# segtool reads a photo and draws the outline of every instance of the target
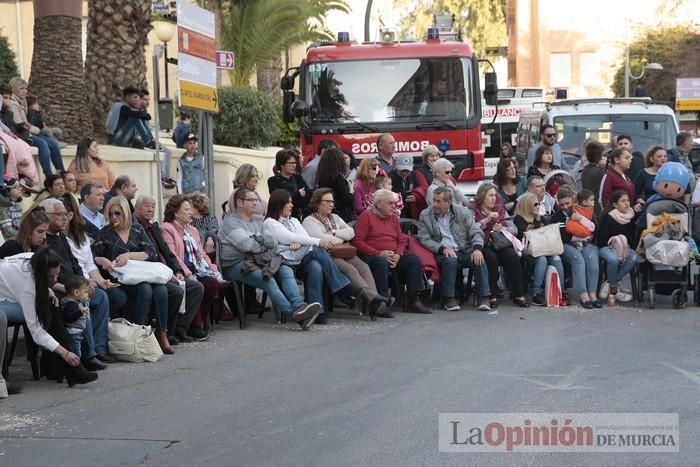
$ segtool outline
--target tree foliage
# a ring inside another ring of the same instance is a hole
[[[323,25],[324,16],[332,10],[349,11],[347,4],[344,0],[229,0],[223,2],[222,43],[225,48],[234,52],[236,57],[236,68],[230,73],[233,85],[248,85],[256,67],[269,63],[274,58],[293,46],[321,40],[328,40],[333,38],[332,32]]]
[[[648,28],[634,42],[630,43],[630,67],[632,74],[638,75],[646,64],[655,62],[660,64],[665,68],[661,71],[646,72],[641,80],[630,80],[630,94],[633,95],[635,86],[639,84],[645,87],[647,95],[657,100],[671,102],[675,100],[676,78],[700,77],[700,62],[696,59],[700,54],[700,35],[690,26],[680,26],[661,28],[657,26]],[[611,87],[616,96],[624,96],[624,86],[625,58],[623,49],[623,55],[619,61],[620,65],[615,73],[613,83]]]
[[[280,134],[278,109],[266,95],[252,88],[243,86],[231,86],[218,88],[218,95],[221,109],[220,113],[214,116],[214,139],[216,144],[250,148],[262,146],[269,146],[277,142]]]
[[[8,84],[10,79],[20,75],[16,63],[16,58],[14,53],[10,47],[8,40],[4,35],[0,35],[0,89],[4,89]]]
[[[424,37],[428,29],[433,23],[433,14],[452,14],[455,18],[454,29],[462,32],[462,38],[470,43],[478,55],[484,56],[487,47],[496,47],[506,45],[505,0],[395,0],[398,7],[413,9],[402,20],[401,28],[404,37],[412,36],[418,38]]]

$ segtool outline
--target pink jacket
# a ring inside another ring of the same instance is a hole
[[[216,265],[212,264],[209,257],[202,246],[201,239],[197,229],[190,225],[183,226],[175,220],[172,222],[162,222],[161,227],[163,235],[165,241],[172,252],[178,260],[184,272],[186,277],[190,277],[192,273],[185,263],[184,258],[185,251],[184,244],[184,234],[185,228],[193,236],[200,252],[209,266],[213,271],[217,271]]]

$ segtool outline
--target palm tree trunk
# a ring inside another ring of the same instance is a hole
[[[283,69],[282,56],[278,55],[265,65],[256,67],[257,89],[269,96],[276,105],[281,106],[282,97],[280,85],[280,81]]]
[[[90,121],[94,136],[101,140],[105,138],[105,120],[111,104],[121,99],[121,90],[128,85],[147,87],[145,49],[148,33],[152,27],[150,22],[151,10],[151,2],[140,0],[89,0],[89,7],[87,33],[87,52],[85,68],[87,95],[87,108],[90,113]]]
[[[82,111],[85,92],[82,51],[82,27],[81,23],[82,11],[82,0],[63,0],[59,2],[48,0],[34,0],[34,45],[29,85],[30,93],[36,96],[43,109],[49,125],[62,128],[64,132],[63,139],[68,142],[76,142],[83,137],[88,126],[87,115]]]

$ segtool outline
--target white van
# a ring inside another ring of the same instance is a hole
[[[618,135],[625,134],[631,137],[635,150],[645,153],[649,147],[657,144],[669,149],[675,145],[675,138],[679,129],[673,110],[667,105],[652,102],[650,98],[591,98],[587,99],[564,100],[547,104],[541,108],[521,112],[517,133],[516,156],[523,166],[527,164],[527,153],[530,146],[538,143],[540,139],[539,131],[542,125],[551,124],[556,128],[557,140],[567,158],[570,168],[583,152],[582,146],[585,139],[593,138],[604,144],[611,144]]]

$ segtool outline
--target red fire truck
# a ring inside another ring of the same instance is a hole
[[[318,143],[327,138],[335,140],[342,149],[350,150],[358,159],[377,155],[376,140],[381,133],[391,133],[396,141],[395,156],[406,154],[418,159],[424,147],[434,143],[456,166],[454,173],[463,192],[473,193],[484,177],[484,155],[480,122],[482,117],[482,95],[480,88],[478,60],[468,43],[440,40],[440,30],[431,27],[426,42],[396,42],[390,34],[380,42],[352,44],[347,33],[340,33],[337,42],[310,46],[301,65],[288,70],[281,84],[284,94],[284,119],[289,123],[299,118],[302,153],[306,162],[314,157]],[[484,100],[493,106],[497,97],[496,73],[486,73]],[[298,97],[294,91],[296,77],[300,79]]]

